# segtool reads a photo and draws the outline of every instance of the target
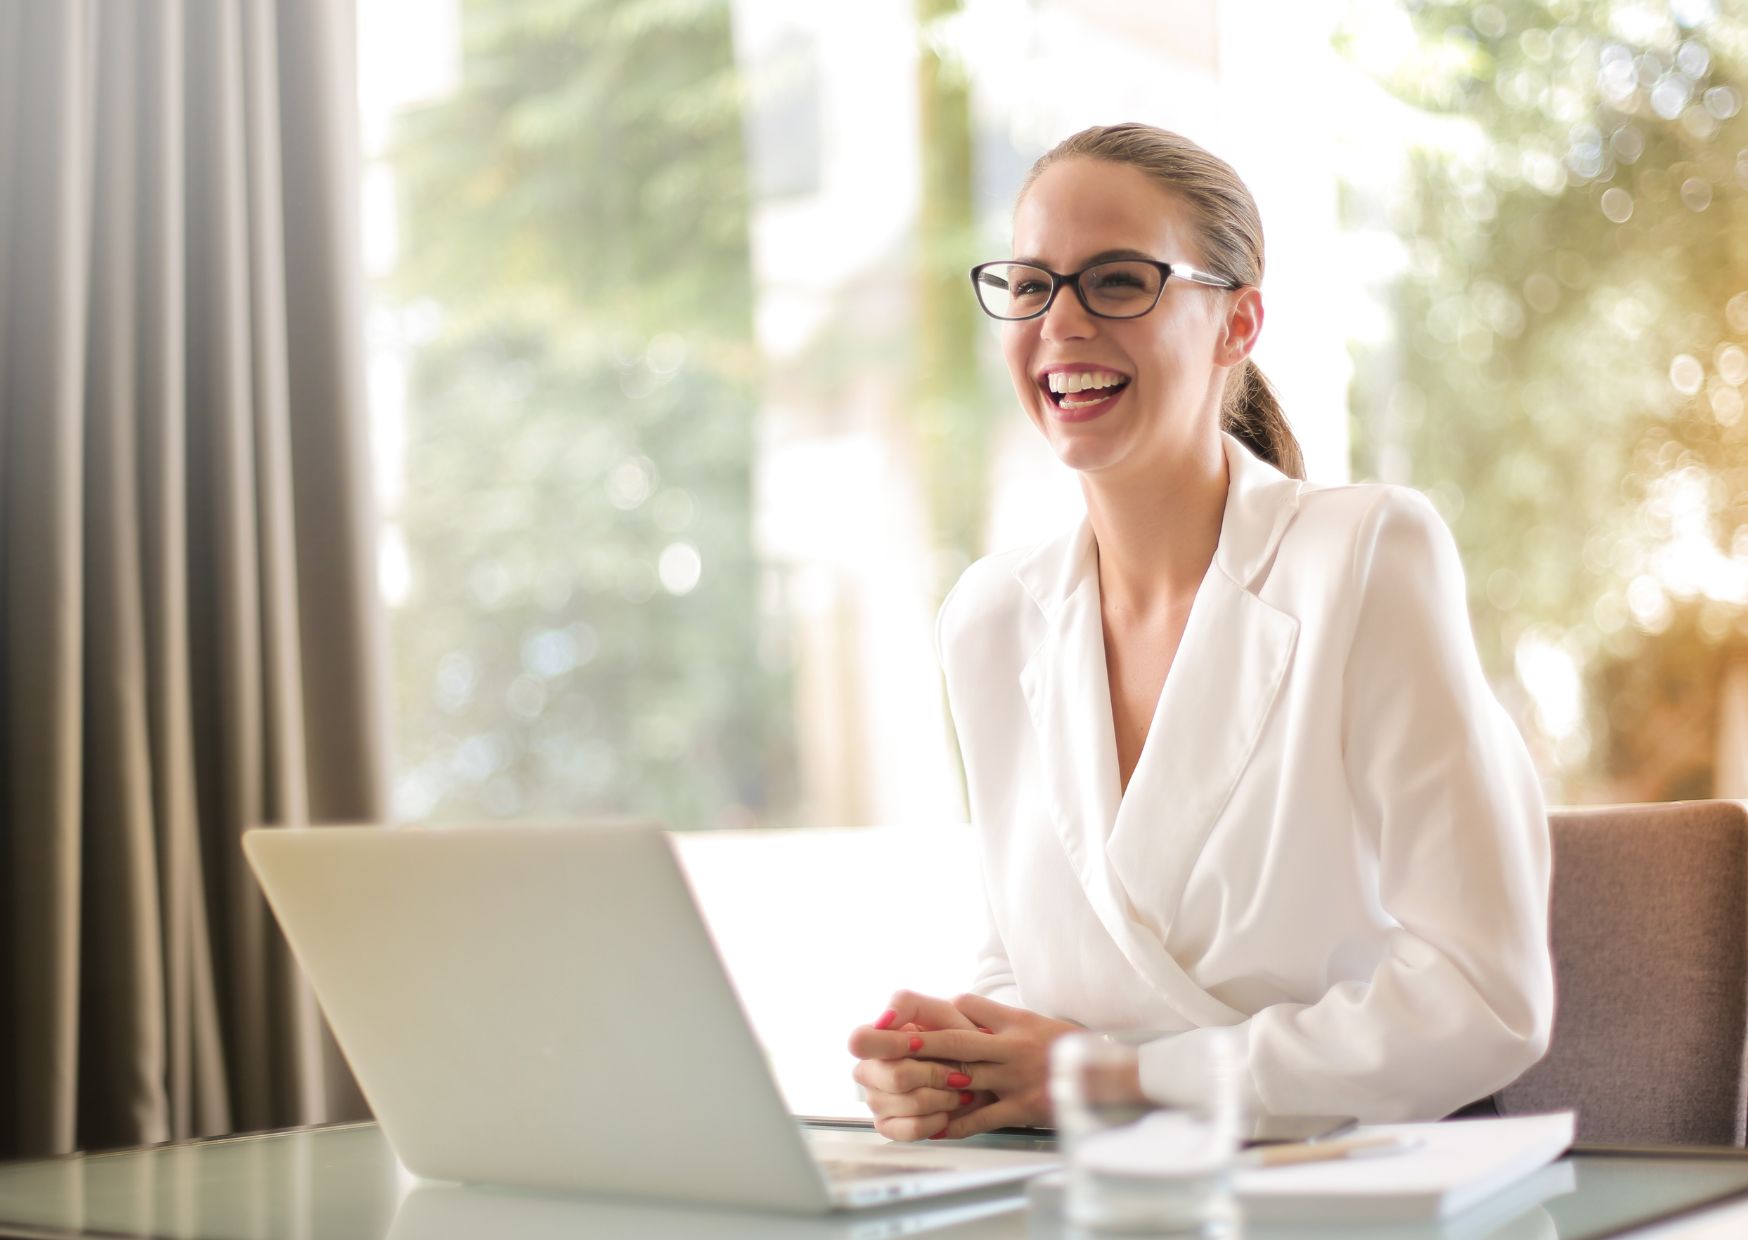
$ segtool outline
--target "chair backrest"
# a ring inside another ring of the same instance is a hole
[[[1554,811],[1550,816],[1554,857],[1551,932],[1558,1000],[1550,1050],[1543,1060],[1497,1097],[1505,1115],[1571,1107],[1578,1111],[1578,1138],[1587,1142],[1743,1145],[1748,1074],[1748,807],[1737,801],[1703,801]]]

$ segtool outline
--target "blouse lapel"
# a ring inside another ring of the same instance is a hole
[[[1055,606],[1046,635],[1019,677],[1040,747],[1043,787],[1052,824],[1089,903],[1104,928],[1137,972],[1149,979],[1171,1009],[1181,1014],[1186,1027],[1233,1023],[1240,1015],[1209,995],[1188,978],[1138,916],[1108,856],[1107,848],[1119,811],[1119,784],[1095,570],[1090,568]],[[1090,530],[1084,539],[1090,554]]]
[[[1084,520],[1070,537],[1048,543],[1016,566],[1016,575],[1045,614],[1045,634],[1019,676],[1040,747],[1043,783],[1056,833],[1096,915],[1130,962],[1192,1026],[1234,1023],[1241,1015],[1196,984],[1164,947],[1171,914],[1207,835],[1245,766],[1288,666],[1298,623],[1257,598],[1247,587],[1265,572],[1296,503],[1298,487],[1227,437],[1229,488],[1219,547],[1197,596],[1142,753],[1125,795],[1119,789],[1092,531]]]
[[[1103,852],[1117,813],[1119,782],[1102,636],[1095,553],[1090,526],[1084,520],[1068,541],[1051,544],[1015,570],[1046,614],[1045,636],[1021,671],[1020,682],[1037,736],[1045,786],[1057,832],[1081,881],[1097,904],[1111,894]]]
[[[1106,856],[1139,907],[1148,910],[1149,928],[1164,941],[1190,873],[1214,824],[1247,765],[1283,679],[1296,640],[1297,622],[1239,587],[1216,568],[1203,581],[1158,704],[1146,742],[1119,809]]]

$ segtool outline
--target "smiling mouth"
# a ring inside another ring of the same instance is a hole
[[[1040,380],[1040,387],[1055,406],[1064,413],[1073,414],[1103,406],[1120,394],[1131,383],[1128,378],[1115,372],[1103,371],[1087,371],[1071,372],[1055,371],[1047,374]]]

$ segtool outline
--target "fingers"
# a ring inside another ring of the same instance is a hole
[[[877,1030],[869,1025],[854,1030],[850,1040],[850,1052],[860,1058],[896,1059],[905,1057],[928,1058],[968,1062],[984,1061],[999,1053],[999,1048],[991,1035],[966,1027],[942,1029],[908,1034],[893,1030]]]
[[[890,1140],[897,1141],[916,1141],[934,1138],[946,1133],[950,1126],[952,1116],[948,1113],[941,1112],[928,1115],[877,1118],[875,1122],[876,1131]]]
[[[975,1106],[955,1116],[947,1117],[945,1137],[952,1139],[967,1137],[990,1131],[997,1128],[1025,1122],[1025,1111],[1018,1102],[998,1098],[987,1105]]]
[[[868,1091],[868,1107],[877,1119],[923,1116],[956,1111],[973,1104],[966,1099],[975,1099],[975,1095],[967,1091],[925,1088],[906,1092],[889,1092],[872,1089]]]
[[[974,1028],[974,1023],[960,1012],[954,1003],[942,998],[901,990],[893,995],[889,1001],[887,1010],[893,1013],[893,1019],[885,1027],[894,1028],[913,1023],[923,1029]]]
[[[894,1141],[911,1141],[947,1137],[952,1123],[992,1105],[992,1096],[983,1092],[958,1091],[941,1096],[936,1090],[918,1092],[941,1100],[934,1110],[910,1112],[886,1109],[888,1103],[896,1101],[892,1096],[870,1094],[870,1105],[875,1113],[875,1128],[882,1135]],[[1010,1121],[998,1119],[992,1126],[998,1127]]]
[[[883,1032],[907,1039],[916,1032],[944,1028],[974,1029],[974,1025],[947,1000],[900,990],[892,996],[888,1008],[870,1025],[860,1026],[853,1032],[849,1046],[850,1052],[860,1058],[867,1057],[871,1052],[865,1049],[861,1035],[867,1032]],[[893,1042],[889,1040],[877,1044],[884,1048],[896,1045],[903,1047],[907,1041]],[[892,1054],[905,1054],[901,1048]]]
[[[952,1000],[952,1007],[972,1024],[991,1032],[1001,1032],[1014,1023],[1015,1019],[1030,1014],[1024,1009],[1010,1007],[978,994],[961,994]]]
[[[851,1074],[853,1079],[867,1089],[898,1093],[922,1089],[957,1090],[972,1088],[972,1076],[960,1071],[959,1065],[908,1058],[892,1060],[867,1058],[857,1062]]]

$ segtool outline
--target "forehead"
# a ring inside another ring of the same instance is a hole
[[[1154,179],[1133,166],[1080,157],[1058,161],[1041,174],[1017,204],[1014,219],[1013,251],[1016,256],[1035,258],[1058,270],[1071,270],[1104,251],[1137,250],[1166,261],[1195,262],[1201,257],[1186,202]]]

